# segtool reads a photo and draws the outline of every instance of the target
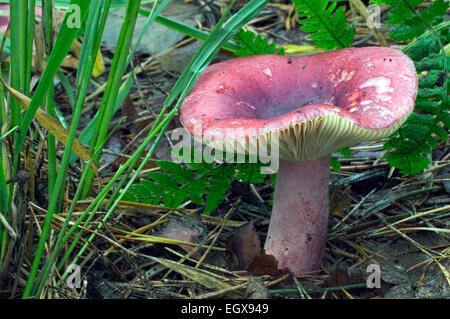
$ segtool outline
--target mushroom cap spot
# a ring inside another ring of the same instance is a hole
[[[206,68],[180,108],[181,122],[194,138],[220,150],[233,150],[239,153],[254,153],[263,142],[268,147],[279,145],[279,158],[287,160],[317,159],[342,147],[354,145],[361,142],[375,140],[389,136],[404,122],[413,110],[418,84],[417,74],[412,61],[399,50],[379,47],[350,48],[307,56],[291,57],[272,55],[261,55],[234,59],[212,65]]]

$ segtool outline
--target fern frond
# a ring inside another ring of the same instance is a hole
[[[284,55],[284,48],[276,49],[275,43],[269,43],[268,39],[263,37],[259,34],[255,36],[254,32],[242,30],[233,38],[241,44],[241,49],[234,53],[237,56],[242,57],[256,55],[271,54]]]
[[[314,43],[318,47],[328,50],[338,49],[348,47],[352,43],[355,32],[354,27],[346,21],[344,6],[339,6],[336,10],[337,2],[333,1],[330,4],[329,0],[294,0],[292,1],[297,7],[298,16],[303,19],[298,22],[304,26],[300,29],[305,32],[309,32],[313,33],[309,37]]]
[[[232,181],[234,176],[234,167],[231,165],[220,165],[218,169],[213,172],[215,173],[211,175],[210,180],[208,192],[206,198],[206,204],[204,212],[205,214],[209,213],[215,209],[221,203],[230,187]]]
[[[236,165],[236,172],[235,179],[241,182],[255,184],[262,183],[266,177],[266,174],[261,174],[261,169],[263,165],[263,164],[259,162],[257,163],[240,163]]]
[[[138,184],[132,186],[124,195],[122,199],[127,201],[144,203],[157,205],[162,203],[165,207],[177,207],[189,199],[195,204],[200,205],[205,205],[204,214],[209,213],[218,207],[221,202],[225,199],[226,194],[229,189],[231,184],[234,179],[247,183],[259,183],[263,182],[266,175],[260,173],[261,163],[240,163],[235,165],[230,163],[214,164],[204,163],[190,163],[188,167],[177,163],[166,161],[161,161],[156,164],[161,168],[161,171],[147,174],[148,179],[144,179]]]
[[[406,46],[405,53],[414,61],[416,69],[419,75],[419,89],[416,100],[415,107],[416,112],[412,114],[401,128],[389,138],[383,147],[390,152],[386,158],[392,166],[396,167],[403,173],[409,175],[420,174],[430,163],[427,154],[431,153],[433,148],[437,147],[439,141],[447,141],[450,127],[450,108],[448,100],[448,93],[449,89],[448,76],[450,69],[450,58],[446,56],[443,43],[448,42],[449,38],[449,28],[441,28],[443,17],[447,11],[450,4],[442,0],[437,0],[431,3],[428,8],[415,11],[414,6],[421,4],[423,0],[372,0],[372,3],[384,3],[393,6],[389,13],[388,24],[395,25],[391,32],[391,37],[395,40],[403,41],[415,38],[412,45]]]
[[[411,40],[423,34],[427,28],[437,25],[443,21],[443,17],[447,12],[449,4],[447,0],[436,0],[430,3],[428,7],[417,11],[413,9],[424,2],[424,0],[371,0],[371,3],[379,4],[383,3],[392,6],[392,9],[389,11],[387,23],[385,24],[395,26],[390,33],[391,39],[398,41],[404,41]]]
[[[171,207],[177,207],[189,198],[196,204],[204,204],[202,196],[208,186],[209,180],[206,174],[201,174],[200,170],[196,171],[173,162],[161,161],[156,164],[161,168],[161,172],[152,172],[147,175],[148,179],[144,179],[138,184],[134,185],[124,194],[123,199],[128,201],[139,202],[156,205],[162,203],[166,206]]]

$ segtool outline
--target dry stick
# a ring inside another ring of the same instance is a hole
[[[295,276],[292,277],[292,278],[295,284],[299,294],[302,300],[303,299],[312,299],[309,295],[308,293],[303,287]]]
[[[264,286],[267,288],[271,286],[275,285],[285,280],[291,276],[288,274],[286,274],[274,280],[267,282],[264,283]]]
[[[373,190],[369,192],[366,196],[363,197],[360,201],[345,217],[332,228],[332,230],[336,229],[338,227],[354,213],[367,199],[370,196],[376,191],[376,188],[373,189]]]
[[[17,235],[13,228],[10,225],[3,215],[4,214],[0,214],[0,222],[7,230],[10,236],[13,239],[14,243],[17,238]]]
[[[226,223],[226,222],[232,213],[235,209],[235,207],[233,205],[226,214],[224,218],[223,222],[220,227],[220,228],[212,241],[203,255],[197,263],[195,267],[195,268],[199,268],[202,263],[211,250],[213,245],[214,245],[222,231]]]
[[[400,231],[408,232],[409,231],[415,231],[413,232],[422,231],[432,231],[440,235],[447,233],[450,234],[450,229],[439,228],[433,227],[405,227],[403,228],[399,228]],[[392,231],[390,230],[386,230],[386,231],[378,233],[377,235],[383,235],[392,233]]]
[[[191,250],[184,255],[179,261],[178,259],[178,263],[184,263],[184,261],[188,259],[202,247],[204,247],[209,239],[209,236],[206,236],[205,239],[204,239]],[[167,276],[172,272],[171,268],[163,277],[163,279],[167,278]],[[219,225],[217,225],[211,233],[212,233],[218,229]],[[166,249],[168,249],[167,246]]]
[[[31,192],[31,202],[35,202],[35,176],[38,165],[43,153],[45,144],[45,140],[41,139],[39,143],[38,149],[35,155],[35,160],[32,165],[30,169],[30,179],[29,177]]]
[[[397,224],[405,222],[418,218],[422,217],[438,212],[447,211],[445,210],[450,210],[450,205],[448,205],[446,206],[434,209],[419,213],[413,215],[390,224],[390,226],[386,226],[382,228],[376,230],[371,233],[374,235],[375,235],[382,231],[387,229],[388,228]]]
[[[450,285],[450,274],[448,270],[443,267],[441,263],[437,260],[435,256],[434,256],[428,251],[426,247],[424,247],[420,244],[414,240],[410,238],[396,228],[390,224],[386,222],[382,216],[379,216],[382,221],[391,229],[405,239],[415,246],[435,262],[443,273],[445,278],[446,278],[448,285]]]
[[[132,233],[128,235],[138,234],[142,234],[145,231],[158,225],[162,224],[170,219],[163,219],[168,215],[170,215],[170,213],[167,213],[159,218],[154,222],[152,223],[137,229],[137,230],[132,231]],[[114,247],[110,247],[103,255],[106,257],[116,249]],[[129,239],[125,238],[120,239],[118,243],[122,243],[128,240],[132,240],[131,236]]]
[[[369,258],[368,254],[370,254],[374,255],[375,253],[371,251],[367,248],[359,245],[351,241],[343,239],[340,239],[342,242],[352,247],[358,252],[365,258]]]
[[[84,227],[80,225],[79,224],[78,228],[90,233],[95,234],[95,235],[104,239],[115,247],[123,251],[127,254],[131,256],[135,257],[137,256],[136,253],[133,252],[122,246],[120,243],[116,242],[113,240],[97,231]]]
[[[420,190],[415,190],[399,194],[377,202],[374,205],[367,209],[361,214],[363,216],[359,219],[366,219],[370,216],[378,211],[387,207],[393,202],[410,196],[417,195],[422,193],[440,189],[442,188],[438,186],[433,186],[433,187],[418,189]],[[352,227],[361,220],[358,220],[347,226],[349,227],[348,228]]]
[[[354,297],[343,288],[341,289],[343,293],[344,292],[345,295],[350,299],[354,299]]]
[[[236,280],[243,278],[234,272],[230,271],[224,268],[217,266],[203,263],[203,267],[208,268],[212,270],[218,271],[228,275],[237,276]],[[186,257],[184,256],[178,252],[168,247],[165,247],[166,250],[170,252],[179,257]],[[193,262],[197,262],[198,261],[191,258],[187,258],[186,260]],[[170,280],[168,279],[162,279],[165,280]]]
[[[193,297],[193,299],[203,299],[215,297],[225,294],[229,292],[234,291],[239,289],[244,288],[248,285],[248,281],[244,283],[240,284],[226,288],[222,289],[212,292],[207,293]]]

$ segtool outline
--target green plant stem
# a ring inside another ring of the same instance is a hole
[[[83,168],[82,174],[75,194],[65,220],[51,254],[43,268],[40,273],[36,281],[35,290],[33,290],[33,295],[40,295],[48,277],[49,273],[54,265],[55,265],[55,261],[61,250],[64,244],[75,230],[78,228],[76,227],[72,227],[68,234],[65,233],[77,204],[78,200],[80,199],[84,184],[88,175],[89,168],[93,162],[93,158],[85,164]],[[112,135],[118,129],[125,119],[120,120],[110,133],[108,137]],[[80,222],[84,219],[85,215],[80,218]],[[105,138],[105,143],[107,140]],[[101,150],[99,148],[99,153]]]
[[[53,85],[53,78],[66,55],[72,42],[78,33],[78,29],[69,27],[66,23],[68,16],[67,13],[64,20],[53,50],[48,60],[47,67],[43,74],[40,82],[26,112],[20,128],[20,132],[15,144],[15,153],[13,171],[17,170],[18,160],[18,154],[22,148],[24,139],[36,111],[39,106],[44,99],[50,86]],[[36,277],[43,253],[44,248],[50,229],[51,223],[59,195],[58,188],[56,188],[51,194],[48,211],[44,221],[41,234],[33,261],[28,279],[23,293],[23,297],[29,297]],[[72,0],[72,3],[79,6],[81,15],[80,20],[83,22],[88,11],[89,1],[85,0]],[[62,178],[63,170],[58,175],[55,183],[55,187],[63,184],[57,180]],[[71,149],[71,144],[67,143],[67,148]]]
[[[24,41],[26,44],[25,50],[26,48],[25,61],[25,69],[24,90],[24,94],[28,96],[30,95],[31,76],[32,70],[33,43],[34,36],[35,18],[35,6],[36,0],[30,0],[27,8],[28,12],[28,16],[26,28],[26,37]]]
[[[94,137],[90,146],[91,153],[94,153],[103,142],[107,134],[109,125],[113,114],[116,99],[117,99],[122,77],[125,71],[129,47],[130,47],[141,0],[135,1],[129,0],[124,19],[118,40],[118,45],[115,52],[105,91],[99,111],[99,115],[96,127],[94,133]],[[90,171],[83,193],[83,199],[87,196],[90,191],[94,177],[94,172]],[[98,164],[99,155],[93,160]]]
[[[52,192],[55,184],[56,176],[56,140],[54,136],[50,133],[48,133],[47,141],[48,169],[48,198],[52,198]],[[52,9],[53,1],[50,1],[44,4],[43,21],[45,22],[45,33],[44,37],[45,47],[45,53],[47,57],[50,56],[51,52],[53,48],[53,43],[51,35],[52,33]],[[45,100],[47,110],[46,110],[49,115],[53,117],[55,113],[54,92],[54,86],[52,82],[49,86]],[[34,7],[32,8],[33,12],[33,17],[34,15]],[[59,194],[63,192],[58,191]]]
[[[77,75],[81,80],[80,90],[78,94],[71,125],[68,138],[63,156],[57,176],[51,194],[48,211],[55,211],[59,205],[61,197],[61,192],[64,188],[65,181],[70,158],[72,145],[75,138],[84,103],[85,98],[96,57],[99,44],[98,37],[94,31],[103,31],[98,29],[98,25],[96,22],[103,8],[106,17],[106,12],[108,12],[111,1],[99,1],[92,5],[86,29],[86,33],[84,46],[88,56],[85,67],[81,69],[82,73]],[[36,284],[33,284],[33,295],[38,296],[42,287],[42,283],[45,283],[46,279],[54,260],[55,256],[46,263],[40,274]],[[58,242],[61,243],[62,234],[58,239]],[[66,221],[70,220],[70,217],[66,217]],[[80,189],[84,183],[78,186]],[[65,229],[60,232],[63,234]],[[79,193],[78,188],[76,192]]]
[[[89,219],[91,219],[99,208],[106,197],[109,191],[119,178],[125,171],[142,153],[147,145],[152,141],[156,134],[162,135],[166,126],[177,112],[183,100],[194,84],[201,72],[211,61],[223,44],[237,33],[244,24],[259,13],[262,8],[266,5],[267,1],[252,0],[242,9],[236,14],[222,27],[225,18],[234,2],[234,0],[225,14],[219,21],[207,40],[188,65],[182,75],[178,80],[164,104],[167,107],[178,98],[178,101],[174,108],[166,115],[161,110],[159,118],[160,120],[152,129],[144,141],[127,161],[124,165],[120,166],[117,172],[85,211],[83,215],[90,213]],[[58,270],[62,267],[80,238],[78,237],[72,243],[65,255],[57,266]],[[133,181],[152,154],[150,150],[146,156],[141,165],[135,173],[133,177],[128,183],[125,190],[129,188]],[[103,220],[105,221],[118,203],[120,196],[108,211]],[[77,256],[81,255],[93,237],[91,236]],[[152,150],[156,147],[158,143],[153,143]],[[67,272],[62,275],[64,279],[68,274]],[[76,257],[72,264],[79,259]],[[72,227],[79,227],[75,225]]]
[[[2,123],[6,123],[7,119],[7,111],[5,99],[5,92],[3,86],[0,86],[0,134],[1,134]],[[3,78],[2,70],[0,64],[0,78]]]
[[[5,134],[5,136],[0,136],[0,213],[5,217],[7,212],[8,206],[8,198],[6,181],[5,172],[7,171],[7,167],[3,167],[5,163],[7,165],[6,161],[4,161],[3,156],[3,142],[4,137],[8,134]],[[2,223],[0,223],[0,269],[2,269],[5,253],[6,255],[7,241],[7,233]],[[1,135],[2,119],[0,116],[0,135]],[[0,99],[4,99],[2,95],[0,91]]]
[[[54,188],[56,177],[56,140],[54,136],[50,133],[48,133],[47,142],[48,166],[48,184],[49,198],[53,197],[52,196],[52,192]],[[49,87],[48,94],[46,99],[47,109],[47,113],[53,117],[55,112],[54,111],[55,106],[54,105],[53,95],[54,91],[53,87]],[[61,194],[61,190],[58,190],[58,194]]]
[[[25,87],[27,59],[27,51],[28,53],[27,46],[28,43],[27,38],[27,31],[28,33],[27,24],[28,8],[27,4],[27,0],[16,0],[19,4],[19,25],[20,23],[19,37],[20,63],[19,70],[21,78],[20,79],[20,88],[25,92]]]
[[[416,42],[425,37],[428,37],[432,35],[432,34],[436,34],[436,32],[450,28],[450,21],[445,21],[433,27],[429,30],[425,32],[421,35],[413,40],[405,46],[402,49],[403,52],[406,52],[410,50],[416,43]]]
[[[209,33],[192,27],[188,25],[184,24],[163,16],[158,16],[154,21],[169,28],[176,31],[198,40],[204,41],[209,37]],[[233,53],[235,53],[241,49],[240,45],[230,40],[224,44],[222,48]],[[149,12],[141,8],[140,13],[146,16],[150,13]]]
[[[88,218],[84,224],[86,228],[103,202],[108,193],[122,175],[131,164],[136,163],[136,159],[138,159],[148,145],[153,139],[157,133],[163,129],[170,121],[176,113],[177,109],[175,107],[157,127],[153,129],[142,143],[129,159],[122,165],[121,165],[116,173],[102,190],[86,209],[80,217],[74,224],[65,236],[64,241],[67,241],[70,237],[78,228],[85,217],[89,214]],[[72,242],[71,246],[68,248],[64,256],[58,264],[56,269],[60,270],[66,261],[70,254],[77,244],[83,233],[81,230]],[[152,148],[156,148],[157,143],[153,143]],[[147,163],[144,159],[143,164]],[[147,154],[151,154],[150,150]]]
[[[15,1],[10,4],[10,12],[11,54],[11,67],[10,76],[11,86],[17,90],[22,91],[21,82],[21,68],[22,62],[21,55],[25,53],[21,51],[21,29],[20,20],[21,15],[20,13],[21,1]],[[21,107],[18,101],[14,99],[11,99],[11,120],[13,126],[20,125],[21,119]]]

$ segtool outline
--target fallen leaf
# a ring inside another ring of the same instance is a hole
[[[283,270],[278,269],[278,262],[273,255],[266,255],[265,253],[261,253],[261,254],[255,257],[247,268],[248,272],[255,276],[269,275],[274,277],[284,275],[289,273],[289,270],[287,268],[281,269]]]
[[[95,78],[102,74],[105,69],[105,67],[102,55],[100,48],[97,53],[93,69],[92,74]],[[74,40],[74,41],[71,46],[71,50],[79,60],[81,53],[82,45],[78,40]]]
[[[42,109],[38,108],[34,116],[36,120],[52,134],[60,141],[64,144],[67,142],[69,133],[63,126]],[[24,108],[27,109],[31,101],[31,99],[8,85],[0,77],[0,81],[10,93],[11,95],[15,97]],[[82,160],[87,161],[91,160],[91,155],[85,147],[79,140],[75,138],[72,147],[72,151],[79,156]],[[95,163],[91,163],[91,167],[97,176],[98,174],[97,167]]]
[[[261,251],[261,245],[260,240],[258,235],[254,229],[254,220],[250,221],[250,222],[238,229],[231,235],[226,244],[227,252],[229,254],[230,262],[233,263],[236,269],[247,269],[247,268],[256,256],[260,255]]]
[[[177,240],[181,241],[194,243],[200,238],[205,235],[205,230],[202,223],[200,216],[194,214],[192,215],[188,215],[182,218],[172,217],[165,225],[162,230],[156,233],[156,236]],[[187,252],[193,249],[193,246],[185,245],[181,245],[179,246]],[[200,258],[201,256],[198,252],[193,255],[196,258]]]

